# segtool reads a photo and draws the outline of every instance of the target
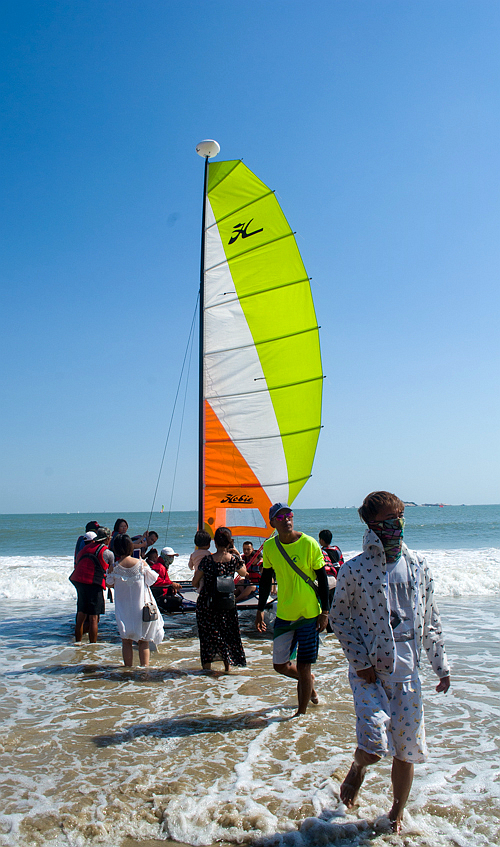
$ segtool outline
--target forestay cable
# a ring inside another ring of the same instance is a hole
[[[171,493],[165,535],[165,544],[166,546],[170,521],[175,484],[183,428],[183,424],[186,405],[188,386],[189,388],[189,377],[192,358],[192,354],[194,343],[194,332],[191,336],[191,344],[190,353],[188,361],[188,366],[185,384],[185,388],[181,419],[175,464],[172,481]]]
[[[198,295],[194,312],[183,361],[180,375],[176,392],[170,421],[165,444],[162,457],[152,504],[148,522],[147,531],[149,531],[162,472],[164,462],[167,448],[172,427],[177,402],[188,355],[189,350],[192,345],[195,322],[199,301],[199,292]]]

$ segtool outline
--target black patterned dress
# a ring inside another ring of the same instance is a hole
[[[204,580],[203,586],[197,600],[196,614],[200,644],[201,665],[219,660],[230,665],[246,667],[246,660],[239,630],[238,613],[236,609],[219,611],[212,608],[210,604],[211,596],[217,576],[234,576],[236,570],[241,567],[241,563],[233,556],[229,562],[216,562],[210,554],[203,558],[198,567],[202,571]]]

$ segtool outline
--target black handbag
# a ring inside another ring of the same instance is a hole
[[[235,587],[234,578],[231,576],[217,576],[214,583],[214,588],[211,597],[211,602],[214,609],[218,611],[225,611],[235,609],[236,605],[235,596]]]

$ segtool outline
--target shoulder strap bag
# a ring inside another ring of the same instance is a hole
[[[314,591],[318,598],[318,587],[316,583],[312,580],[296,565],[288,554],[279,540],[278,536],[275,536],[276,545],[278,549],[284,558],[301,579],[309,585]]]
[[[147,583],[143,574],[145,594],[145,603],[142,610],[142,618],[143,622],[150,622],[158,619],[159,612],[150,587]],[[146,601],[146,597],[149,597],[149,602]]]

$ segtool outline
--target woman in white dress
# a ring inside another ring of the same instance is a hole
[[[122,649],[124,664],[130,668],[133,664],[133,641],[138,643],[139,657],[141,666],[148,666],[150,659],[149,641],[158,644],[163,640],[164,632],[162,615],[158,612],[157,619],[152,621],[143,621],[143,608],[146,603],[152,603],[156,606],[149,587],[156,581],[158,575],[143,560],[133,557],[133,542],[127,534],[115,535],[114,548],[116,560],[114,566],[109,568],[106,580],[107,584],[115,587],[115,613],[119,634],[122,640]]]

